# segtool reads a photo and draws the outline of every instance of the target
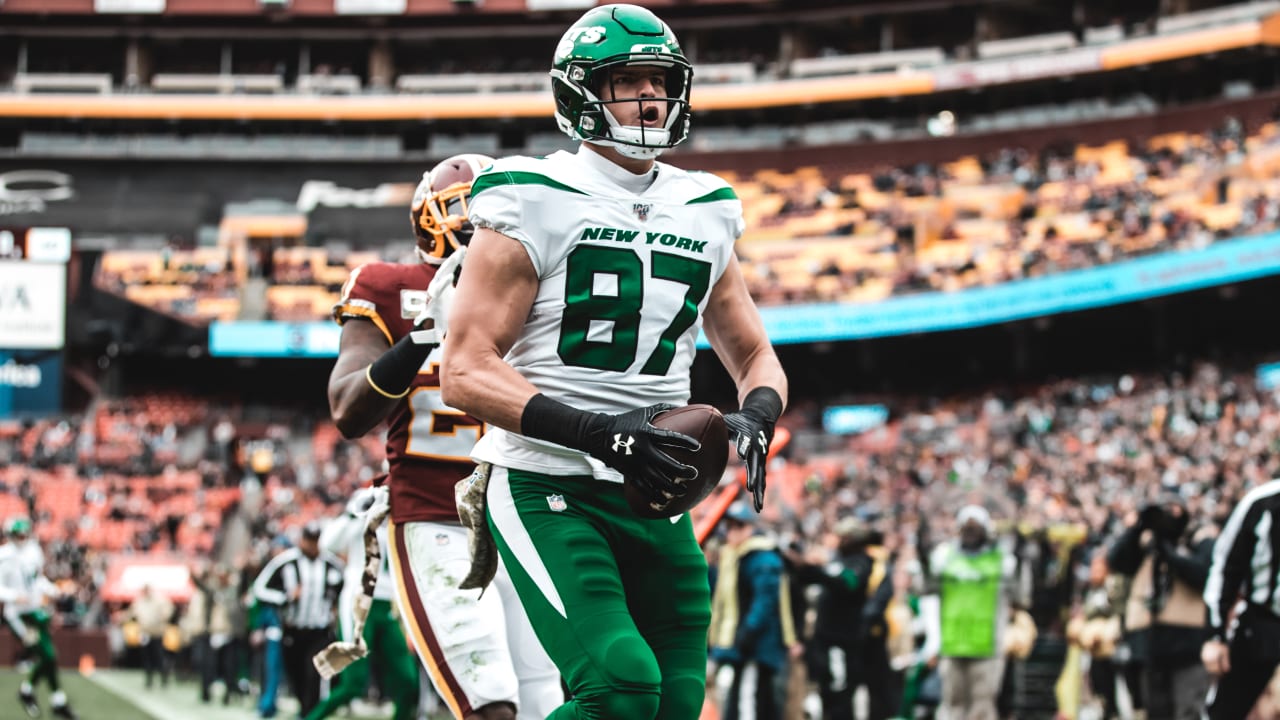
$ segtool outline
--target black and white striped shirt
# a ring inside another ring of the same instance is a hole
[[[335,602],[343,584],[343,564],[333,555],[323,551],[314,559],[309,558],[296,547],[285,550],[273,558],[263,569],[254,582],[253,591],[258,601],[282,607],[282,622],[287,627],[314,629],[329,627],[333,623]],[[300,588],[297,600],[289,601],[296,588]]]
[[[1212,562],[1203,596],[1207,606],[1210,626],[1216,638],[1224,639],[1226,635],[1226,619],[1235,603],[1241,600],[1280,617],[1280,585],[1277,581],[1280,570],[1280,511],[1280,477],[1264,484],[1249,492],[1233,511],[1214,546]]]

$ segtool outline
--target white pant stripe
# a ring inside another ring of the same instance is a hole
[[[488,511],[503,540],[517,560],[520,566],[529,576],[549,604],[563,617],[567,619],[567,612],[547,569],[540,557],[528,531],[520,519],[510,487],[507,468],[493,467],[487,492]]]

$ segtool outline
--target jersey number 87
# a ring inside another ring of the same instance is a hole
[[[627,370],[636,361],[646,280],[642,260],[636,252],[627,248],[581,245],[572,250],[567,258],[565,307],[562,317],[558,349],[559,356],[566,365],[621,372]],[[666,375],[674,358],[677,340],[696,322],[699,305],[709,290],[712,264],[679,255],[654,251],[649,278],[684,284],[687,289],[681,306],[640,370],[643,375]],[[612,322],[611,338],[604,341],[587,338],[593,321]],[[597,294],[595,280],[597,275],[614,275],[617,282],[615,294]]]

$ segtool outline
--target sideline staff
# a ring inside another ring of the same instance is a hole
[[[1208,671],[1218,679],[1207,695],[1207,715],[1210,720],[1235,720],[1245,718],[1280,664],[1280,567],[1275,560],[1277,556],[1275,519],[1280,509],[1280,479],[1274,479],[1250,491],[1233,511],[1214,546],[1213,559],[1204,593],[1212,635],[1202,648],[1201,658]],[[1228,624],[1229,614],[1238,601],[1244,601],[1243,608],[1234,621]]]

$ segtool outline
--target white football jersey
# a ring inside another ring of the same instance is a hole
[[[690,372],[703,313],[712,288],[726,269],[744,225],[740,201],[725,181],[709,173],[689,172],[659,162],[651,172],[638,177],[589,150],[558,152],[544,158],[512,157],[499,160],[474,181],[470,206],[471,223],[509,236],[524,246],[541,282],[528,320],[505,360],[547,396],[586,411],[616,413],[657,403],[686,404],[690,393]],[[577,451],[495,428],[477,444],[472,456],[501,466],[555,475],[588,474],[620,482],[621,475]]]
[[[16,564],[19,598],[13,603],[15,611],[26,612],[41,609],[44,605],[44,598],[53,594],[55,588],[44,576],[45,555],[37,539],[29,538],[21,542],[11,542],[7,544],[13,547],[13,558]]]

